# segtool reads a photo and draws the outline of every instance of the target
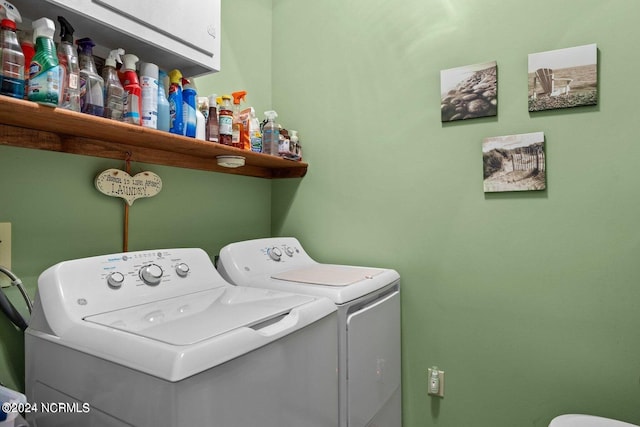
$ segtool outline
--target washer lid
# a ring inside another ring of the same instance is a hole
[[[88,316],[83,320],[172,345],[191,345],[226,333],[238,328],[254,326],[287,313],[294,308],[314,300],[313,297],[254,288],[225,286],[221,288],[212,289],[96,315]]]
[[[281,272],[271,276],[274,279],[310,284],[332,286],[347,286],[361,281],[373,279],[384,272],[385,270],[373,268],[326,264],[317,264],[302,268]]]

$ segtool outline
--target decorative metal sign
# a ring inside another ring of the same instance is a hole
[[[123,198],[130,207],[136,199],[152,197],[158,194],[162,188],[162,181],[160,177],[154,173],[146,171],[139,173],[132,177],[127,172],[116,169],[108,169],[99,174],[96,178],[95,183],[96,188],[102,193],[108,196]]]

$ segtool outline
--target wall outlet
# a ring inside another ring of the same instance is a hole
[[[0,223],[0,265],[8,269],[11,269],[11,223]],[[11,280],[2,273],[0,276],[0,286],[4,287],[11,286]]]
[[[428,394],[434,396],[440,397],[444,397],[444,371],[440,370],[436,368],[429,368],[428,371],[427,382],[428,380]]]

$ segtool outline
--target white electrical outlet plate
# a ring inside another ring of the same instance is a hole
[[[438,369],[439,387],[437,391],[437,392],[430,390],[430,384],[428,384],[428,394],[434,396],[440,397],[444,397],[444,371]],[[427,378],[429,383],[431,381],[432,369],[433,368],[428,368],[428,373]]]
[[[11,269],[11,223],[5,222],[0,223],[0,265],[8,269]],[[0,286],[4,287],[11,286],[11,282],[8,277],[4,275],[0,275]]]

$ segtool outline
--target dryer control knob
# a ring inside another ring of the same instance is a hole
[[[163,273],[163,271],[161,267],[155,264],[149,264],[142,267],[140,271],[140,276],[143,281],[144,282],[149,285],[156,285],[160,283]]]
[[[294,249],[291,247],[287,246],[286,248],[285,246],[285,252],[289,257],[293,257],[294,253]]]
[[[275,261],[280,261],[280,260],[282,256],[282,252],[279,248],[275,247],[273,247],[268,250],[268,253],[271,259]]]
[[[179,277],[186,277],[189,271],[190,271],[189,266],[185,263],[179,263],[175,268],[176,272]]]
[[[115,289],[119,289],[122,285],[124,281],[125,278],[123,274],[119,272],[111,272],[107,277],[107,283],[111,288]]]

